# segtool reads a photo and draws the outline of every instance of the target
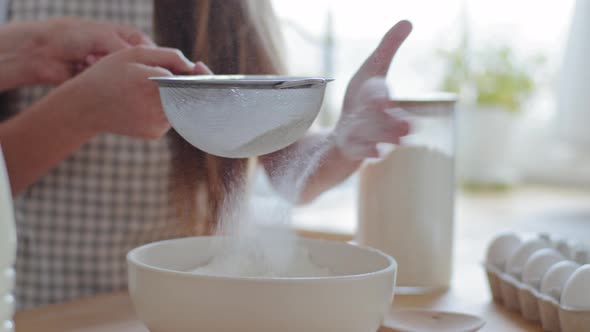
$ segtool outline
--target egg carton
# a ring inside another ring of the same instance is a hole
[[[513,233],[500,233],[489,245],[484,265],[493,299],[511,310],[519,312],[526,319],[540,324],[545,331],[556,332],[590,332],[590,248],[583,244],[573,242],[563,238],[553,237],[546,234],[520,235]]]

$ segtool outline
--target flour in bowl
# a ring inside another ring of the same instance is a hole
[[[307,249],[303,247],[297,247],[294,255],[286,269],[277,269],[268,263],[264,258],[257,256],[257,252],[251,250],[246,253],[233,251],[229,252],[227,256],[216,256],[208,263],[189,272],[192,273],[206,275],[236,277],[256,277],[279,278],[314,277],[325,277],[333,275],[329,268],[321,267],[313,262]]]

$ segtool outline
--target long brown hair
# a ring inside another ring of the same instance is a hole
[[[154,27],[156,43],[162,46],[175,47],[195,61],[203,61],[215,74],[279,74],[282,70],[280,47],[277,32],[278,25],[270,3],[266,0],[191,0],[154,0]],[[230,159],[213,156],[194,147],[172,130],[168,135],[169,143],[172,153],[172,198],[177,209],[178,215],[196,234],[212,233],[215,229],[217,220],[225,197],[234,190],[244,189],[248,166],[248,159]]]

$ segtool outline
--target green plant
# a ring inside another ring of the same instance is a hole
[[[451,50],[439,50],[439,56],[443,58],[446,62],[445,72],[442,79],[441,88],[444,91],[459,93],[462,87],[469,79],[471,75],[468,63],[468,54],[466,42],[464,40],[459,47]]]
[[[493,106],[502,106],[507,110],[513,112],[520,110],[523,102],[532,95],[535,89],[535,72],[544,61],[543,56],[538,56],[524,60],[519,60],[509,46],[489,47],[472,53],[467,46],[467,42],[463,41],[459,47],[449,51],[439,51],[446,63],[446,69],[441,84],[441,88],[446,91],[461,93],[463,89],[469,89],[473,94],[473,101],[480,105]]]

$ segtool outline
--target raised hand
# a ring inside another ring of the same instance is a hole
[[[334,132],[335,142],[342,155],[351,160],[360,160],[370,157],[378,157],[378,152],[376,148],[376,143],[399,143],[400,138],[408,134],[410,130],[409,124],[404,118],[404,111],[399,109],[388,109],[390,97],[385,80],[388,71],[395,54],[403,42],[411,32],[412,26],[409,21],[400,21],[388,31],[374,52],[369,56],[350,81],[346,92],[341,116]]]

